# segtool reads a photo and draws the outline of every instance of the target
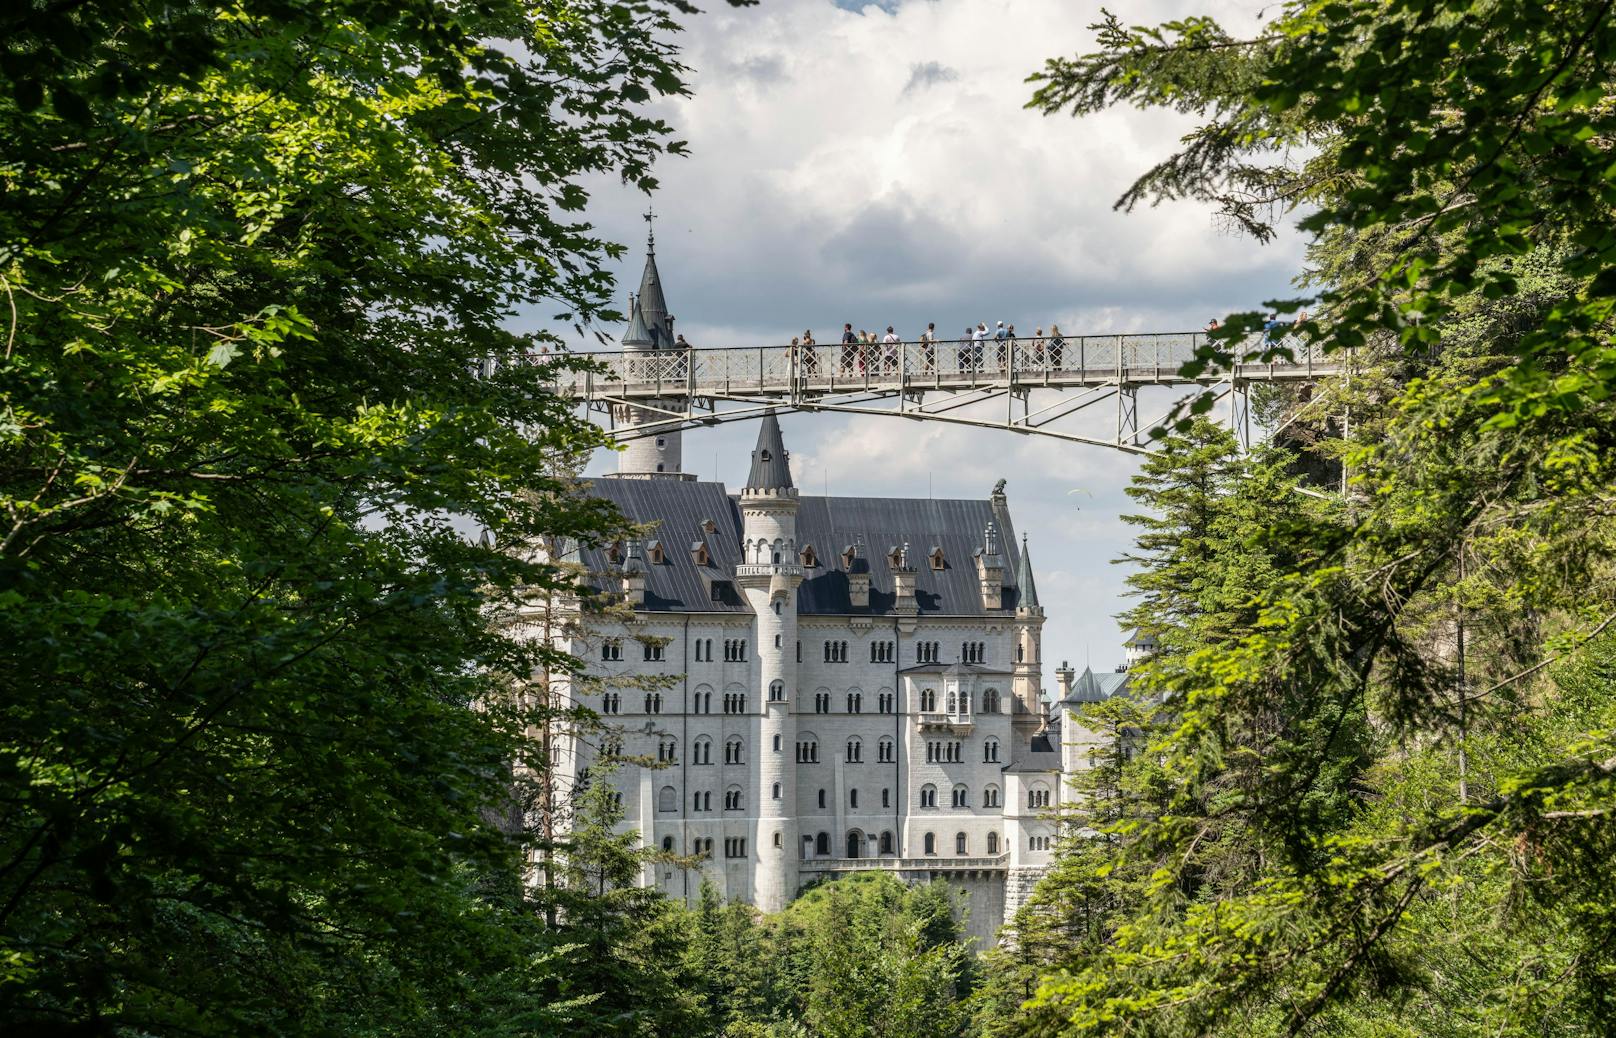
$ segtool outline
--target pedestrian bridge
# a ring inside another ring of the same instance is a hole
[[[880,415],[1006,430],[1147,453],[1141,438],[1196,396],[1209,395],[1244,445],[1250,442],[1247,391],[1255,383],[1311,383],[1345,371],[1350,359],[1289,335],[1270,342],[1258,334],[1237,345],[1235,353],[1249,359],[1226,369],[1189,377],[1181,372],[1206,344],[1205,332],[1187,332],[919,342],[700,348],[587,353],[594,370],[556,372],[552,388],[599,418],[619,441],[760,416],[770,409]],[[1115,428],[1109,437],[1057,428],[1056,423],[1107,401]],[[1141,423],[1138,408],[1140,390],[1170,389],[1171,403],[1158,418]]]

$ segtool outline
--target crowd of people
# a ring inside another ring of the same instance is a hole
[[[1018,340],[1014,325],[999,321],[991,332],[984,321],[970,327],[953,343],[953,358],[949,358],[933,321],[914,341],[918,344],[918,364],[913,353],[906,359],[903,340],[890,324],[882,335],[864,330],[855,332],[851,323],[845,323],[838,342],[821,346],[809,330],[791,340],[790,347],[794,365],[806,378],[834,370],[842,375],[895,374],[904,369],[928,373],[938,372],[940,363],[951,370],[966,371],[986,370],[990,364],[1001,371],[1010,367],[1013,358],[1017,367],[1061,369],[1068,348],[1057,325],[1051,325],[1048,335],[1040,326],[1029,340]]]

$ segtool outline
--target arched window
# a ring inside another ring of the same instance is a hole
[[[769,699],[773,702],[781,702],[785,700],[785,687],[783,681],[777,679],[771,682],[769,689]]]
[[[783,838],[781,832],[776,831],[773,835],[773,846],[780,849],[783,845]]]
[[[727,739],[725,747],[725,764],[743,764],[743,748],[741,740],[738,736]]]
[[[827,795],[827,791],[822,788],[818,790],[818,807],[824,809],[828,807]]]
[[[991,688],[984,691],[983,696],[982,713],[999,713],[999,691]]]
[[[664,837],[662,843],[662,848],[664,852],[673,852],[675,843],[673,836],[669,835]]]
[[[953,787],[951,799],[952,806],[957,809],[961,808],[965,808],[969,806],[968,797],[968,788],[963,784],[958,784]]]
[[[711,763],[711,740],[703,735],[697,739],[693,746],[692,763],[699,765]]]
[[[937,791],[935,786],[929,783],[921,787],[920,796],[920,806],[923,808],[935,808],[937,805]]]
[[[879,854],[894,854],[893,834],[889,831],[884,831],[880,834],[879,843]]]
[[[738,786],[732,786],[725,791],[724,804],[724,810],[729,811],[738,811],[742,809],[742,789]]]
[[[1047,808],[1050,803],[1050,793],[1046,786],[1034,786],[1029,789],[1028,808]]]
[[[858,791],[855,787],[849,790],[849,804],[850,808],[855,810],[859,807],[858,800]]]
[[[772,784],[772,798],[779,801],[782,797],[782,784],[777,782]]]
[[[878,743],[878,762],[883,763],[889,763],[894,761],[894,741],[888,737],[882,737]]]
[[[999,838],[997,832],[988,832],[986,840],[987,854],[997,854],[999,851]]]
[[[778,733],[773,735],[772,748],[774,752],[780,752],[782,748],[782,735]]]
[[[962,856],[967,854],[967,834],[963,832],[956,833],[956,854]]]
[[[659,790],[658,799],[658,811],[670,813],[677,810],[677,792],[673,786],[664,786]]]
[[[817,834],[815,841],[815,854],[820,857],[830,857],[830,837],[828,832],[821,832]]]
[[[923,844],[923,852],[927,855],[934,855],[936,852],[936,841],[935,834],[931,832],[924,833]]]
[[[958,697],[956,691],[950,690],[947,695],[947,713],[958,713]]]
[[[798,763],[814,763],[818,761],[817,744],[817,737],[810,733],[801,733],[796,745],[796,759]]]
[[[983,795],[983,806],[989,808],[996,808],[1000,806],[1000,789],[995,785],[990,784],[984,788]]]
[[[997,739],[989,737],[984,743],[983,748],[983,762],[998,762],[999,758],[999,744]]]
[[[848,832],[846,842],[846,858],[858,858],[862,856],[864,839],[862,833],[856,829]]]
[[[849,763],[862,763],[862,742],[858,737],[849,738],[846,748],[847,754],[846,758]]]
[[[855,692],[850,692],[847,696],[847,713],[856,714],[862,712],[862,697],[861,693]]]
[[[930,688],[921,690],[920,697],[920,708],[921,712],[934,712],[936,709],[936,690]]]

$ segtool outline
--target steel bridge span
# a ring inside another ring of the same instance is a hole
[[[1275,357],[1192,378],[1179,372],[1205,342],[1205,332],[1081,336],[1047,339],[918,342],[637,350],[587,354],[603,370],[562,372],[552,385],[557,393],[574,401],[620,441],[758,417],[772,409],[888,416],[1009,431],[1148,454],[1143,438],[1191,397],[1209,393],[1243,446],[1250,446],[1249,388],[1258,383],[1312,383],[1345,370],[1349,361],[1292,337],[1267,343],[1253,335],[1235,351],[1243,357]],[[1071,432],[1058,423],[1103,404],[1115,424],[1110,438]],[[1165,388],[1172,400],[1159,416],[1140,422],[1139,392]]]

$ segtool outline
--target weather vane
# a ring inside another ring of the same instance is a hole
[[[649,246],[654,248],[654,222],[655,216],[653,207],[648,206],[647,212],[642,214],[648,225],[648,242]]]

